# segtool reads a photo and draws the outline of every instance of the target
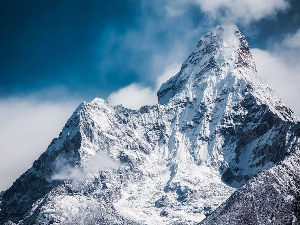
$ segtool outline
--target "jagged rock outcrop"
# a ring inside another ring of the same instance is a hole
[[[196,49],[183,64],[180,72],[162,85],[158,93],[159,104],[152,106],[145,106],[138,110],[132,110],[119,106],[112,107],[102,99],[96,99],[89,103],[82,103],[68,121],[57,139],[54,139],[47,149],[26,173],[22,175],[8,190],[3,193],[0,205],[0,223],[34,224],[192,224],[200,222],[222,203],[239,187],[256,174],[272,167],[292,151],[299,142],[299,134],[296,128],[299,123],[293,116],[292,111],[286,107],[267,84],[259,78],[247,43],[244,37],[235,26],[220,26],[200,39]]]

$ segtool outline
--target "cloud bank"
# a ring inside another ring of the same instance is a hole
[[[268,84],[274,89],[277,94],[283,101],[287,106],[293,110],[296,116],[300,117],[300,106],[299,102],[300,90],[299,86],[300,82],[300,66],[298,63],[294,64],[288,59],[295,57],[300,61],[300,54],[295,55],[291,55],[287,52],[277,51],[269,51],[257,49],[252,49],[252,54],[257,66],[258,73],[261,77],[265,79]]]
[[[260,76],[264,78],[266,81],[275,91],[287,106],[293,110],[296,116],[300,117],[300,106],[299,102],[300,90],[299,86],[300,82],[300,28],[296,33],[292,34],[287,34],[283,40],[278,42],[274,43],[270,49],[266,50],[256,49],[252,49],[252,54],[257,65],[257,69]]]
[[[122,104],[124,107],[132,109],[138,109],[142,106],[147,105],[153,105],[159,102],[156,94],[162,83],[166,82],[170,78],[178,73],[181,67],[181,64],[176,63],[170,65],[165,68],[163,72],[156,80],[156,84],[154,89],[150,87],[145,87],[139,84],[133,83],[112,93],[108,97],[108,102],[112,105],[118,105]]]
[[[7,99],[0,99],[0,166],[0,190],[4,190],[10,187],[15,180],[23,173],[32,166],[33,161],[39,157],[41,153],[43,153],[53,138],[57,137],[63,126],[78,104],[76,101],[63,101],[55,102],[47,100],[42,101],[35,98],[9,98]]]

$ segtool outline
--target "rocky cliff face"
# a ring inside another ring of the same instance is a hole
[[[231,195],[235,190],[260,171],[271,168],[293,150],[299,141],[298,122],[293,116],[291,110],[286,107],[267,84],[259,78],[247,43],[244,37],[235,26],[220,26],[200,39],[196,49],[183,64],[180,72],[162,85],[158,93],[159,104],[152,106],[145,106],[138,110],[132,110],[119,106],[113,107],[101,99],[96,99],[89,103],[82,103],[68,121],[57,139],[54,139],[47,149],[26,173],[22,175],[2,196],[0,219],[0,223],[33,224],[191,224],[200,222]]]
[[[240,188],[223,204],[201,223],[202,225],[227,224],[235,225],[244,224],[246,225],[251,224],[290,224],[295,225],[300,224],[300,169],[300,156],[299,145],[294,152],[277,165],[268,170],[263,171],[253,178],[245,185]]]

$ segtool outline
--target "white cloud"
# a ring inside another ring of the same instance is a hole
[[[57,137],[63,126],[77,106],[79,102],[75,101],[61,102],[55,102],[38,100],[32,97],[28,98],[20,98],[0,99],[0,156],[0,190],[5,190],[23,173],[32,166],[33,161],[39,157],[41,153],[43,153],[53,138]]]
[[[134,83],[131,84],[117,91],[110,94],[107,100],[112,105],[117,105],[122,104],[124,107],[132,109],[139,109],[141,106],[146,105],[151,105],[156,103],[157,101],[155,97],[154,95],[153,97],[153,91],[152,89],[148,87],[144,87],[138,84]]]
[[[70,180],[75,187],[90,177],[92,177],[92,178],[102,170],[117,170],[121,165],[121,163],[109,157],[107,153],[101,151],[90,157],[87,161],[84,168],[80,169],[72,166],[68,164],[68,160],[64,158],[58,158],[56,161],[56,170],[57,172],[52,175],[51,179],[54,180]]]
[[[172,17],[176,17],[181,16],[184,14],[185,10],[181,8],[178,8],[172,7],[168,5],[166,7],[165,5],[166,11],[168,16]]]
[[[247,23],[259,20],[263,18],[272,16],[276,15],[279,11],[283,11],[289,8],[289,0],[189,0],[181,1],[177,0],[173,1],[168,1],[168,5],[167,12],[176,12],[176,10],[181,8],[185,8],[187,4],[195,4],[199,6],[203,12],[207,14],[211,19],[219,21],[223,23],[235,23],[240,22]],[[176,13],[173,14],[176,15]]]
[[[156,87],[153,89],[149,87],[143,87],[141,84],[133,83],[110,94],[107,100],[112,105],[117,105],[122,104],[124,107],[132,109],[138,109],[142,106],[147,105],[153,105],[158,102],[156,94],[162,83],[166,82],[170,78],[178,73],[180,69],[181,65],[176,63],[175,63],[166,67],[163,72],[156,80]]]
[[[286,52],[283,50],[278,50],[268,51],[257,49],[252,49],[252,54],[257,66],[258,73],[261,77],[265,79],[268,84],[272,87],[285,104],[295,112],[295,115],[300,116],[300,103],[299,105],[300,90],[299,86],[300,82],[300,66],[298,63],[294,63],[293,60],[300,60],[300,52]]]
[[[300,29],[298,29],[298,31],[293,35],[286,35],[288,36],[284,39],[283,44],[288,47],[291,48],[300,48]]]

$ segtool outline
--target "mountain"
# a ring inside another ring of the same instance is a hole
[[[225,224],[235,225],[246,224],[287,224],[296,225],[300,224],[300,152],[300,146],[298,146],[294,152],[277,165],[270,169],[265,171],[263,171],[253,178],[245,185],[240,188],[223,204],[201,223],[202,225]],[[300,126],[298,131],[300,134]]]
[[[284,105],[271,88],[259,77],[246,39],[235,26],[219,26],[200,39],[195,50],[182,65],[180,72],[163,84],[157,93],[159,103],[152,106],[144,106],[137,110],[131,110],[120,106],[111,106],[104,100],[97,98],[90,103],[83,102],[76,110],[67,122],[58,138],[54,139],[44,153],[34,163],[32,167],[18,178],[9,189],[0,195],[0,223],[5,224],[192,224],[201,222],[207,216],[230,197],[234,191],[260,172],[272,168],[295,150],[300,141],[298,129],[299,121],[293,117],[292,111]]]

